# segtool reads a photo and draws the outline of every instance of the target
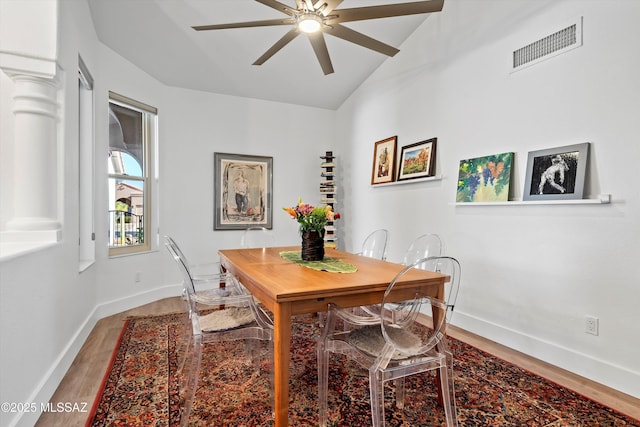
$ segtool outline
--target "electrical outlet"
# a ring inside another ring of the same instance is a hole
[[[595,335],[599,335],[599,320],[597,317],[591,316],[585,316],[585,333]]]

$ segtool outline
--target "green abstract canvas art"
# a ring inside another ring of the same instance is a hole
[[[456,201],[459,202],[501,202],[508,201],[513,153],[511,152],[463,160],[460,161]]]

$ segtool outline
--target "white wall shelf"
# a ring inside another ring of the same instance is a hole
[[[548,205],[589,204],[611,204],[611,194],[600,194],[597,198],[583,199],[552,200],[540,200],[528,201],[516,200],[504,202],[454,202],[454,206],[492,206],[535,205]]]
[[[397,181],[387,183],[371,185],[371,187],[382,187],[398,185],[411,184],[422,182],[442,180],[442,175],[438,175],[434,176],[407,180]]]

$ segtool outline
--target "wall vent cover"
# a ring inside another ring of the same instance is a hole
[[[560,54],[581,46],[582,44],[582,16],[571,24],[560,30],[546,36],[534,42],[513,51],[512,71],[516,71],[523,68],[533,65],[549,58]]]

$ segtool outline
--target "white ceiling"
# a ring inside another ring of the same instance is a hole
[[[88,0],[98,37],[106,45],[166,85],[213,92],[331,109],[336,109],[387,57],[381,54],[325,34],[326,41],[335,72],[325,77],[306,36],[296,38],[261,66],[253,66],[253,62],[286,33],[291,27],[283,26],[200,31],[190,28],[195,25],[230,23],[287,17],[288,16],[253,0]],[[422,14],[355,22],[344,25],[397,48],[430,14]],[[410,0],[345,0],[337,9],[406,2]],[[284,4],[295,6],[294,0],[279,0]]]

